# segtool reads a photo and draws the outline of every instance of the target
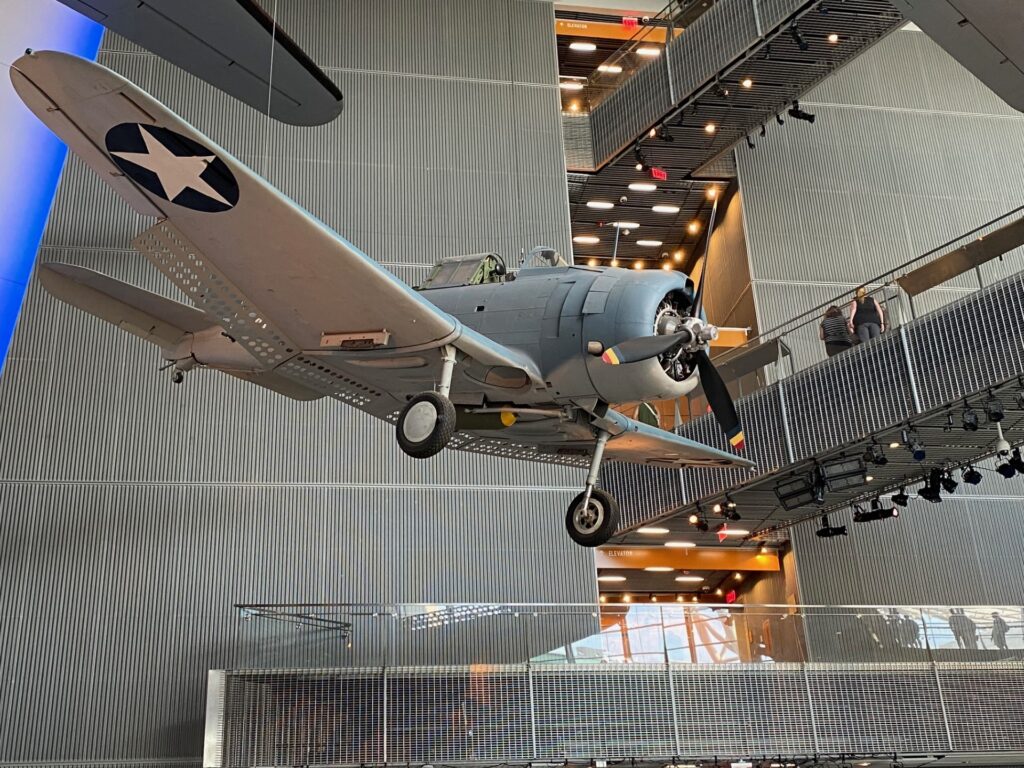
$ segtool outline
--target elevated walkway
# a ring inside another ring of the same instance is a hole
[[[715,544],[715,505],[731,499],[743,520],[731,526],[756,534],[776,526],[849,507],[921,482],[935,469],[945,472],[978,462],[994,453],[997,427],[986,416],[986,402],[994,397],[1006,415],[1000,423],[1011,445],[1024,442],[1024,276],[1022,207],[976,230],[868,283],[868,287],[886,308],[890,328],[879,338],[827,359],[817,332],[822,312],[829,303],[847,309],[852,295],[843,295],[749,342],[752,357],[780,341],[778,364],[764,372],[760,382],[775,380],[736,401],[747,434],[747,456],[758,464],[753,474],[738,470],[686,470],[677,473],[652,468],[609,465],[602,474],[605,485],[622,501],[621,542],[651,544],[651,536],[637,535],[634,530],[653,521],[702,544]],[[726,442],[712,416],[700,416],[676,429],[686,437],[727,449]],[[830,484],[814,499],[815,481],[828,466],[847,460],[861,460],[860,477]],[[964,404],[979,417],[976,432],[962,427]],[[712,531],[698,534],[687,520],[692,513],[709,523]],[[909,448],[919,441],[924,455],[916,459]],[[879,464],[871,461],[871,451],[882,452]],[[734,362],[745,350],[730,351]]]
[[[361,765],[602,765],[605,760],[636,765],[718,765],[747,761],[764,768],[854,762],[864,767],[1019,764],[1024,758],[1024,640],[1019,606],[963,607],[973,629],[951,635],[959,610],[946,607],[694,605],[483,605],[441,606],[247,606],[248,615],[262,619],[287,612],[315,621],[347,614],[352,644],[390,635],[399,647],[415,641],[439,647],[465,636],[476,625],[500,625],[509,636],[532,632],[534,625],[573,623],[574,617],[600,622],[599,632],[523,663],[492,665],[467,662],[487,656],[485,647],[465,651],[468,660],[453,666],[405,666],[399,663],[350,667],[345,643],[323,648],[319,665],[300,670],[251,667],[209,673],[205,766]],[[999,649],[988,641],[992,611],[1004,616],[1008,629]]]
[[[581,111],[564,113],[563,123],[568,170],[586,172],[600,171],[654,127],[670,120],[681,128],[670,165],[685,165],[684,172],[692,172],[711,161],[760,125],[774,118],[807,90],[904,21],[888,0],[858,0],[849,3],[827,0],[673,0],[597,72],[580,85]],[[703,129],[706,122],[714,122],[719,130],[710,138]],[[755,86],[746,91],[739,82],[750,77]],[[651,157],[656,166],[662,159]]]

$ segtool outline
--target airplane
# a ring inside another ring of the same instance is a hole
[[[703,277],[698,287],[684,274],[569,265],[552,249],[535,249],[530,262],[512,270],[496,253],[443,258],[418,289],[410,287],[131,83],[101,65],[63,53],[40,51],[21,56],[10,69],[13,85],[24,103],[137,212],[157,222],[134,239],[132,245],[191,300],[191,307],[73,264],[39,264],[37,275],[51,295],[157,345],[175,383],[197,367],[219,370],[299,401],[332,397],[394,425],[400,449],[416,459],[427,459],[445,448],[588,468],[584,486],[566,510],[566,529],[576,543],[590,548],[607,542],[618,527],[617,500],[596,485],[603,460],[663,466],[753,467],[748,459],[630,419],[609,404],[675,398],[688,394],[700,383],[734,451],[743,450],[744,434],[729,394],[706,351],[717,332],[702,310]]]

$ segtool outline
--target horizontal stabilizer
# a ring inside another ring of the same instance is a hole
[[[42,264],[37,272],[39,280],[51,295],[94,316],[113,324],[141,338],[165,348],[173,347],[188,333],[194,333],[217,325],[204,312],[85,268],[63,263]]]

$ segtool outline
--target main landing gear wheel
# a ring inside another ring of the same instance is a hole
[[[455,432],[456,420],[456,411],[450,399],[436,392],[424,392],[412,398],[403,409],[399,416],[397,428],[397,437],[399,445],[406,454],[415,458],[424,459],[435,455],[446,446]]]
[[[586,492],[581,493],[571,502],[566,515],[566,529],[574,542],[584,547],[597,547],[607,542],[616,531],[619,520],[619,509],[616,500],[608,493],[595,487],[591,492],[589,502],[584,506]]]

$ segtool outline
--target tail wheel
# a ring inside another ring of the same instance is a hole
[[[407,454],[415,458],[428,458],[440,452],[449,442],[455,431],[456,413],[454,406],[448,398],[434,392],[424,392],[412,398],[403,409],[399,416],[397,427],[397,439],[400,447]]]
[[[614,534],[618,527],[619,519],[619,509],[616,500],[609,493],[594,487],[588,503],[584,506],[585,492],[578,495],[569,506],[566,516],[566,527],[569,535],[575,543],[587,547],[597,547],[607,542]]]

